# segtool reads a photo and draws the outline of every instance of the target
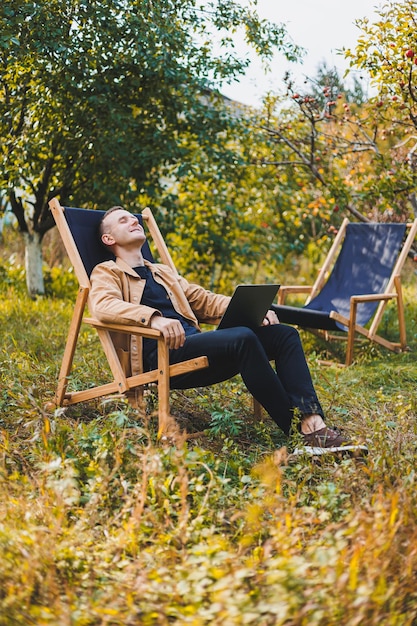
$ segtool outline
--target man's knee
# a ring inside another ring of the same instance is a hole
[[[227,329],[226,333],[227,332],[229,338],[250,338],[256,336],[253,330],[245,326],[238,326]]]
[[[280,331],[282,335],[297,340],[299,340],[300,337],[299,332],[295,327],[283,324],[279,324]]]
[[[281,350],[285,348],[288,349],[291,347],[301,347],[301,339],[298,330],[292,326],[281,324],[277,324],[275,325],[261,327],[259,335],[263,344],[268,352],[272,350]]]
[[[240,346],[246,346],[259,343],[258,337],[254,331],[247,327],[240,326],[229,329],[228,340],[231,345]]]
[[[287,325],[280,325],[281,329],[281,345],[285,345],[289,349],[290,347],[295,348],[302,348],[302,344],[301,339],[299,332],[295,327]]]

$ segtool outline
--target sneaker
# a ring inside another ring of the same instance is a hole
[[[316,431],[307,434],[301,433],[302,439],[302,445],[294,450],[293,455],[305,454],[313,456],[318,456],[331,453],[336,454],[346,454],[352,456],[365,456],[368,452],[367,446],[360,444],[355,444],[344,435],[336,428],[325,427]]]

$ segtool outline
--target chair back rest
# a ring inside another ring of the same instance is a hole
[[[392,274],[402,246],[406,230],[406,224],[384,223],[348,223],[346,231],[346,235],[338,257],[327,281],[318,295],[310,301],[305,308],[327,312],[334,310],[349,318],[350,312],[350,299],[353,295],[376,294],[384,293]],[[375,302],[367,302],[358,304],[357,315],[357,323],[363,326],[370,320],[379,303]]]
[[[115,258],[110,252],[106,250],[100,240],[99,229],[100,222],[104,215],[105,211],[65,207],[64,214],[75,243],[87,274],[89,278],[92,271],[97,264],[107,260],[111,260]],[[154,260],[147,240],[142,248],[142,253],[145,259],[151,262]],[[136,216],[143,227],[143,221],[141,213]]]

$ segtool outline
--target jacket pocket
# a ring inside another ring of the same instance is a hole
[[[126,377],[131,376],[130,358],[130,354],[128,351],[124,350],[121,348],[117,348],[117,354],[123,370]]]

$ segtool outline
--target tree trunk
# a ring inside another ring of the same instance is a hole
[[[43,276],[43,270],[42,249],[41,244],[42,238],[39,233],[23,233],[25,244],[25,259],[26,281],[27,289],[30,296],[34,297],[37,295],[44,295],[45,292]]]

